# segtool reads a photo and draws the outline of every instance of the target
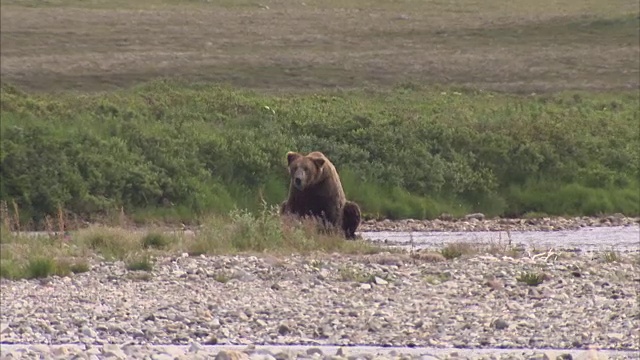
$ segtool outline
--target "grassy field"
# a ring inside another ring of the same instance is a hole
[[[636,89],[638,85],[638,6],[636,0],[544,0],[540,1],[456,0],[349,0],[345,1],[219,0],[202,1],[162,0],[115,1],[97,0],[1,0],[1,79],[28,89],[43,91],[75,90],[82,91],[108,90],[163,76],[190,81],[223,82],[242,87],[280,91],[302,91],[332,88],[360,88],[364,86],[387,86],[409,81],[425,85],[446,84],[480,87],[484,89],[523,93],[578,89],[599,91]]]
[[[346,191],[370,216],[432,218],[445,211],[457,215],[479,210],[491,215],[517,216],[529,212],[568,215],[612,213],[639,214],[640,115],[638,97],[640,59],[638,2],[629,0],[474,1],[360,0],[338,1],[120,1],[34,1],[2,0],[0,4],[0,50],[2,138],[0,199],[20,210],[21,223],[42,223],[60,209],[90,217],[124,209],[141,220],[149,218],[188,222],[211,213],[224,214],[235,208],[260,209],[262,199],[274,205],[287,193],[284,155],[288,150],[326,152],[343,174]]]

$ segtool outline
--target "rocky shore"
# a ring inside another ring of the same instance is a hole
[[[514,219],[506,218],[486,218],[484,214],[476,213],[457,219],[445,214],[435,220],[416,220],[412,219],[398,220],[366,220],[359,226],[358,231],[429,231],[456,232],[491,231],[546,231],[577,230],[581,228],[590,227],[635,226],[640,226],[640,217],[627,217],[621,214],[617,214],[601,217],[549,217],[525,219],[521,218]]]
[[[41,358],[37,351],[48,351],[46,358],[70,358],[69,351],[56,350],[45,345],[74,343],[95,348],[78,358],[149,358],[150,345],[181,345],[193,347],[191,353],[158,355],[152,358],[206,358],[208,345],[273,345],[342,346],[365,345],[439,348],[514,349],[522,354],[505,357],[519,359],[550,358],[543,353],[516,349],[604,349],[638,351],[640,322],[637,293],[640,269],[637,257],[608,258],[605,254],[585,256],[568,253],[557,257],[514,258],[503,256],[476,256],[443,261],[439,256],[412,258],[405,254],[386,253],[366,256],[326,255],[281,257],[261,256],[169,257],[156,259],[152,272],[128,271],[123,263],[94,262],[91,271],[69,277],[38,280],[0,281],[2,303],[0,340],[4,344],[38,344],[33,350],[22,350],[26,358]],[[314,354],[306,349],[290,355],[243,352],[250,359],[299,358],[356,359],[374,358],[375,354],[359,357],[352,352]],[[434,358],[418,353],[405,358]],[[396,354],[377,358],[403,358],[401,352]],[[131,356],[127,351],[142,351]]]

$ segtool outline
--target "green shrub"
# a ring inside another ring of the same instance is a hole
[[[526,272],[517,277],[517,281],[520,282],[524,283],[530,286],[535,286],[539,285],[545,281],[547,277],[543,274],[528,272]]]
[[[105,228],[95,226],[78,234],[78,242],[89,249],[102,256],[107,260],[124,260],[132,253],[142,249],[141,235],[123,229]]]
[[[153,232],[145,235],[142,239],[142,246],[145,248],[165,249],[171,242],[170,238],[166,235],[161,233]]]
[[[72,264],[69,269],[72,273],[76,274],[88,272],[91,269],[89,264],[85,262],[79,262]]]
[[[330,157],[343,177],[346,194],[360,203],[366,214],[394,218],[434,218],[444,211],[455,215],[477,210],[489,215],[519,215],[529,212],[544,212],[550,215],[574,215],[619,212],[631,215],[640,214],[638,184],[640,162],[637,93],[581,95],[581,101],[575,102],[571,93],[540,96],[516,96],[482,92],[466,92],[456,95],[438,90],[398,88],[387,92],[360,91],[274,96],[210,86],[184,87],[160,80],[129,90],[93,95],[29,95],[3,84],[1,93],[0,200],[16,200],[24,220],[41,221],[46,214],[54,214],[59,204],[73,213],[88,216],[119,209],[181,221],[205,213],[226,213],[235,209],[260,210],[262,200],[275,205],[285,198],[287,186],[285,152],[321,150]],[[621,106],[609,106],[613,100]]]
[[[41,278],[45,278],[53,275],[64,276],[68,275],[72,272],[66,263],[60,262],[52,258],[40,257],[29,259],[24,270],[24,277],[28,279]]]
[[[131,258],[126,260],[126,266],[127,270],[134,271],[146,271],[148,272],[153,270],[153,263],[150,258],[151,257],[144,255],[146,256],[135,256]]]

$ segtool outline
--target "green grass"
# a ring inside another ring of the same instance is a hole
[[[285,198],[287,189],[286,152],[319,150],[327,154],[339,170],[348,197],[360,203],[365,215],[392,218],[433,218],[444,212],[459,215],[476,210],[491,215],[521,215],[531,211],[555,215],[594,215],[602,213],[640,214],[639,173],[639,111],[637,93],[595,94],[572,93],[538,96],[519,96],[460,89],[427,89],[416,86],[403,86],[387,91],[360,90],[277,96],[206,85],[187,86],[172,82],[158,81],[122,91],[92,95],[29,95],[3,83],[1,104],[0,200],[17,202],[23,221],[43,221],[45,214],[55,214],[59,207],[91,219],[123,208],[142,222],[149,218],[186,222],[210,214],[226,214],[235,209],[260,210],[262,200],[275,205]],[[246,213],[237,213],[239,232],[249,232],[240,225],[253,220]],[[236,242],[238,248],[253,247],[245,233]],[[115,247],[112,256],[119,256],[120,247]],[[100,248],[102,239],[90,240]]]
[[[347,266],[339,268],[339,275],[341,280],[344,281],[375,284],[377,278],[381,279],[385,281],[390,282],[393,280],[388,273],[378,273],[370,272],[366,270],[353,267],[348,267]]]
[[[128,260],[126,263],[126,268],[131,271],[146,271],[148,272],[153,270],[153,263],[151,259],[147,256],[139,256]]]
[[[46,278],[52,276],[58,276],[62,277],[86,272],[90,270],[89,265],[83,261],[71,264],[62,259],[52,257],[42,254],[31,254],[28,258],[19,260],[13,259],[2,259],[0,265],[0,277],[10,279],[33,279]]]
[[[545,281],[546,277],[544,274],[534,273],[530,272],[526,272],[517,277],[517,281],[520,282],[524,283],[527,285],[532,286],[536,286],[541,284]]]
[[[301,253],[306,254],[316,252],[330,253],[335,252],[350,254],[373,254],[379,252],[381,248],[362,241],[347,241],[339,234],[322,231],[315,222],[308,220],[301,220],[289,217],[280,218],[277,206],[264,207],[259,211],[254,212],[242,211],[232,211],[229,215],[212,217],[206,222],[202,231],[186,243],[187,252],[192,255],[207,254],[246,253],[273,253],[285,255],[293,253]]]
[[[614,250],[608,250],[603,253],[603,260],[608,263],[620,262],[621,261],[621,257],[619,252]]]
[[[150,248],[163,249],[169,246],[171,242],[171,238],[164,234],[157,232],[152,232],[154,233],[149,233],[142,238],[142,246],[145,248]]]
[[[457,244],[451,244],[446,246],[440,250],[441,255],[446,259],[454,259],[460,257],[464,254],[470,252],[471,250],[468,246]]]

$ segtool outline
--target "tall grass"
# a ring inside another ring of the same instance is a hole
[[[345,190],[350,198],[360,203],[366,215],[395,218],[432,218],[443,212],[458,214],[478,210],[490,215],[518,215],[534,211],[555,215],[580,215],[619,212],[631,215],[640,214],[639,174],[640,154],[638,93],[519,96],[484,92],[402,86],[390,91],[357,90],[309,94],[273,96],[213,86],[187,86],[160,80],[128,90],[92,95],[31,95],[3,83],[1,91],[0,200],[17,203],[22,221],[42,223],[62,207],[85,218],[105,216],[123,209],[139,221],[150,218],[182,222],[207,214],[225,214],[235,209],[260,210],[261,201],[276,205],[286,197],[287,178],[284,155],[287,151],[322,151],[332,159],[343,177]]]

